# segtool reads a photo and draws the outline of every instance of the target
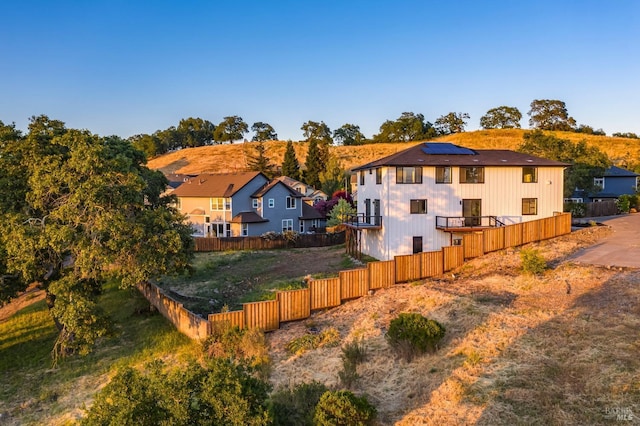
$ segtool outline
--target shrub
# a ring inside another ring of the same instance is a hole
[[[537,275],[542,274],[547,267],[547,264],[544,258],[539,254],[538,250],[530,249],[522,249],[520,253],[522,264],[523,272],[528,273],[533,275]]]
[[[287,345],[287,349],[290,353],[298,355],[310,350],[325,346],[332,347],[339,345],[340,337],[338,330],[333,327],[331,327],[317,334],[310,333],[291,340]]]
[[[271,407],[274,419],[274,426],[286,426],[313,425],[313,416],[315,407],[322,396],[328,389],[324,384],[315,381],[310,383],[302,383],[291,389],[280,390],[271,396]]]
[[[629,213],[629,212],[631,205],[631,198],[629,195],[623,194],[616,201],[617,208],[619,213]]]
[[[265,337],[263,332],[257,329],[241,329],[236,326],[231,326],[229,322],[214,322],[212,325],[212,335],[205,341],[204,345],[205,353],[211,358],[232,358],[243,362],[256,369],[259,374],[263,377],[267,377],[270,369],[270,361]]]
[[[572,217],[579,218],[584,217],[586,214],[586,204],[584,203],[565,203],[564,206],[563,211],[571,213]]]
[[[359,425],[357,426],[371,425],[377,413],[375,407],[369,403],[366,397],[358,397],[349,391],[344,390],[342,391],[327,391],[321,397],[316,407],[314,417],[314,424],[321,426],[334,426],[341,425],[348,426]]]
[[[434,320],[429,319],[417,313],[401,313],[396,318],[391,321],[388,332],[385,337],[390,345],[395,349],[398,354],[408,362],[412,360],[414,356],[430,351],[435,351],[438,344],[445,334],[445,329],[441,324]]]
[[[359,340],[355,340],[342,347],[342,354],[341,356],[343,364],[342,370],[337,373],[343,386],[350,388],[353,383],[359,378],[357,371],[357,365],[363,362],[366,356],[366,348]]]

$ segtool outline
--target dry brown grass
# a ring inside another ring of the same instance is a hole
[[[254,143],[241,143],[230,145],[220,145],[186,149],[167,154],[149,161],[149,167],[172,173],[215,173],[245,170],[247,166],[247,156],[253,154]],[[508,149],[515,150],[521,143],[526,130],[518,129],[505,129],[503,130],[481,130],[450,135],[437,138],[438,141],[446,141],[471,148],[482,149]],[[574,141],[586,140],[589,145],[595,145],[603,151],[614,161],[640,162],[640,141],[630,139],[588,135],[569,132],[547,132],[558,137]],[[359,146],[337,146],[331,148],[331,152],[339,158],[344,169],[350,169],[410,147],[419,142],[401,143],[371,144]],[[282,165],[286,145],[284,141],[266,141],[267,155],[274,165]],[[309,144],[302,142],[295,142],[294,147],[299,162],[304,164]]]
[[[640,271],[607,269],[573,264],[565,259],[577,249],[589,245],[608,232],[606,227],[584,229],[570,235],[534,245],[553,267],[543,275],[536,277],[521,275],[519,250],[505,250],[476,259],[441,279],[396,286],[315,315],[311,319],[316,325],[337,327],[344,343],[360,338],[367,348],[367,360],[358,366],[359,379],[354,391],[367,394],[377,407],[381,424],[477,424],[481,425],[542,424],[606,424],[608,413],[617,408],[628,408],[635,414],[636,422],[640,413],[640,384],[638,380],[640,340],[637,331],[640,327]],[[318,380],[330,386],[337,386],[340,366],[340,348],[323,348],[292,356],[285,351],[285,343],[307,331],[303,323],[291,323],[269,335],[273,365],[272,381],[276,387]],[[401,312],[417,312],[445,324],[447,334],[438,352],[421,357],[408,364],[396,357],[385,341],[384,334],[391,320]]]

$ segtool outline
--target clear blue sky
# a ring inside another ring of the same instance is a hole
[[[451,111],[470,113],[468,131],[479,128],[479,119],[488,109],[502,105],[515,106],[523,113],[522,127],[527,129],[529,105],[533,99],[561,99],[577,122],[611,132],[640,132],[640,0],[567,1],[353,1],[115,1],[15,0],[0,4],[0,120],[25,130],[30,116],[44,114],[67,123],[68,127],[87,129],[100,135],[149,133],[177,124],[181,118],[200,117],[217,124],[224,116],[239,115],[250,125],[258,120],[270,123],[282,139],[302,140],[301,124],[309,120],[325,122],[333,130],[348,122],[359,125],[367,137],[371,137],[385,120],[398,118],[403,111],[422,113],[429,122]]]

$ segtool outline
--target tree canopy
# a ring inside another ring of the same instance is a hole
[[[249,170],[261,172],[266,175],[269,179],[273,178],[275,174],[274,165],[270,161],[266,154],[266,147],[263,141],[260,141],[254,144],[250,144],[252,147],[254,152],[248,155],[248,166]]]
[[[412,112],[403,112],[397,120],[393,121],[387,120],[380,127],[380,132],[372,137],[374,142],[405,142],[429,139],[437,136],[437,132],[432,123],[426,122],[422,114],[416,114]]]
[[[434,123],[436,131],[441,135],[444,135],[464,132],[465,126],[467,125],[467,121],[470,117],[468,113],[461,113],[451,112],[438,118]]]
[[[180,136],[182,147],[196,147],[209,145],[213,144],[214,138],[215,125],[209,121],[199,118],[194,118],[190,117],[190,118],[180,120],[177,129],[176,129]]]
[[[590,146],[583,140],[575,143],[567,139],[563,139],[550,135],[546,135],[540,130],[524,133],[523,143],[518,147],[518,151],[554,160],[568,163],[572,165],[565,173],[564,196],[569,197],[576,188],[592,192],[598,189],[594,185],[594,177],[602,176],[604,172],[611,164],[607,156],[596,147]]]
[[[334,140],[340,144],[346,146],[360,145],[366,143],[366,137],[362,133],[359,126],[352,124],[346,123],[338,129],[334,131],[333,136]]]
[[[517,107],[501,106],[489,110],[480,120],[480,126],[484,129],[498,129],[521,128],[520,120],[522,119],[522,114]]]
[[[558,100],[541,99],[541,100],[536,99],[531,102],[528,114],[530,117],[529,124],[531,128],[543,130],[572,131],[576,128],[576,122],[568,113],[565,102]]]
[[[6,301],[33,282],[39,282],[46,291],[50,311],[60,331],[57,347],[58,353],[87,352],[98,338],[107,332],[108,324],[100,314],[96,298],[106,280],[116,280],[125,288],[160,275],[182,270],[189,266],[193,244],[189,227],[182,223],[182,216],[171,206],[172,198],[161,196],[167,184],[166,178],[159,172],[152,171],[145,166],[145,156],[128,142],[117,137],[100,137],[83,130],[67,129],[62,122],[40,116],[31,118],[28,135],[24,136],[3,126],[0,150],[0,169],[8,176],[17,180],[15,185],[3,186],[0,205],[0,301]]]
[[[270,124],[262,122],[256,122],[251,126],[251,130],[255,132],[254,137],[253,135],[252,141],[268,141],[277,140],[278,136],[274,129]]]
[[[296,180],[300,180],[301,176],[299,161],[298,160],[294,148],[293,143],[290,139],[287,143],[282,165],[282,174]]]
[[[333,143],[332,133],[329,127],[322,121],[321,122],[307,121],[301,126],[301,130],[303,130],[303,135],[306,141],[314,140],[321,144],[328,145],[332,145]]]
[[[248,131],[248,126],[240,116],[226,116],[216,127],[214,133],[214,139],[218,142],[232,142],[238,140],[242,140],[244,136]]]

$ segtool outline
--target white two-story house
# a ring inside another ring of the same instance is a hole
[[[563,209],[563,184],[564,170],[568,164],[507,150],[474,150],[447,143],[426,142],[353,169],[358,175],[358,217],[350,224],[360,232],[358,239],[361,252],[381,260],[391,259],[395,256],[439,249],[459,242],[463,233],[476,231],[485,228],[523,222],[552,216]]]

